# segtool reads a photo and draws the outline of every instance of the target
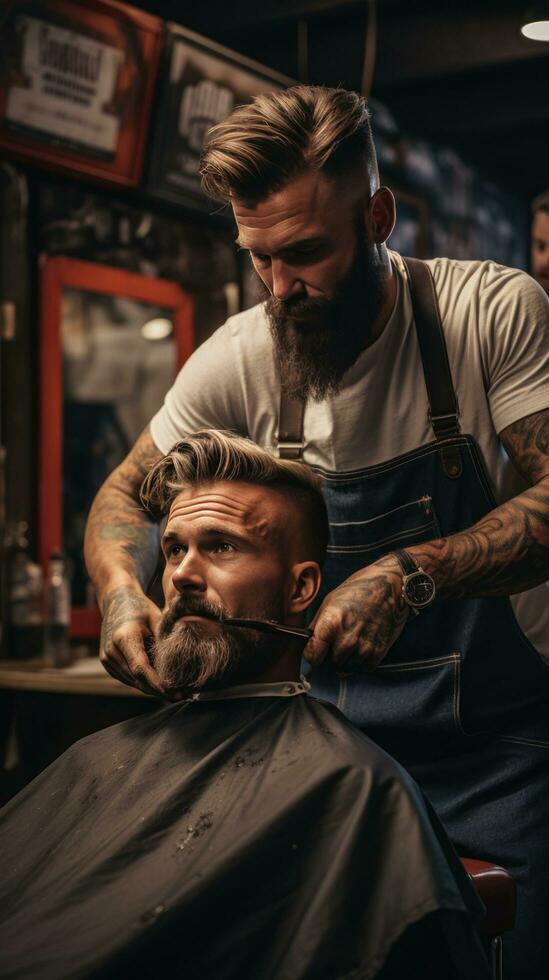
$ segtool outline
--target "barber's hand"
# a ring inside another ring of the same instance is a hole
[[[315,631],[304,650],[304,656],[314,666],[320,665],[328,657],[341,675],[350,674],[357,670],[373,670],[378,666],[402,631],[410,610],[402,598],[402,575],[397,559],[390,555],[353,574],[338,587],[327,595],[311,625]]]
[[[100,659],[107,672],[122,683],[135,687],[147,694],[163,698],[167,697],[158,676],[149,661],[145,645],[147,639],[155,636],[162,611],[138,588],[124,585],[107,592],[103,604],[103,621],[101,635]]]

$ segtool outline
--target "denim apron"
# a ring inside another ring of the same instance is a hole
[[[547,980],[549,967],[549,669],[519,627],[508,596],[437,601],[419,616],[410,614],[403,632],[377,669],[340,679],[328,663],[311,672],[312,694],[335,703],[346,716],[410,771],[436,808],[459,854],[503,864],[515,878],[518,890],[517,927],[504,938],[504,976],[510,980]],[[330,540],[323,584],[324,596],[353,573],[393,550],[466,530],[497,506],[479,449],[472,435],[460,433],[456,400],[431,273],[423,262],[406,259],[415,323],[428,395],[434,440],[398,457],[370,467],[346,472],[330,472],[315,467],[323,482],[330,523]],[[283,398],[279,423],[279,452],[288,459],[301,456],[303,409]]]

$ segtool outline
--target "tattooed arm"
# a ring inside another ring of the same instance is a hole
[[[549,578],[549,410],[525,418],[504,429],[500,437],[510,457],[521,474],[530,485],[529,489],[493,510],[467,531],[410,548],[410,553],[435,579],[439,598],[508,595],[527,590]]]
[[[158,607],[144,594],[157,564],[159,552],[158,527],[142,508],[139,499],[139,490],[144,477],[154,462],[161,456],[147,428],[141,435],[129,455],[109,477],[98,493],[91,508],[86,529],[84,552],[88,571],[93,581],[103,617],[100,658],[107,671],[121,681],[158,696],[163,693],[159,680],[146,655],[145,638],[155,631],[160,614]]]
[[[405,548],[409,553],[435,580],[438,599],[506,595],[522,592],[549,579],[549,409],[524,418],[503,430],[500,437],[515,466],[530,485],[529,489],[494,509],[471,528],[454,535]],[[331,652],[335,665],[348,670],[358,665],[373,668],[379,664],[404,627],[409,610],[401,598],[402,574],[395,556],[387,555],[349,578],[326,598],[314,622],[315,635],[305,648],[305,656],[317,665]]]

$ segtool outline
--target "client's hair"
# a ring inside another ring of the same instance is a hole
[[[271,487],[291,498],[301,514],[305,539],[311,550],[310,557],[321,563],[325,556],[328,540],[328,519],[320,479],[305,463],[276,458],[246,438],[222,430],[200,430],[174,445],[170,451],[154,465],[143,481],[140,496],[144,507],[157,516],[165,515],[176,496],[185,488],[210,484],[219,481],[243,482]]]

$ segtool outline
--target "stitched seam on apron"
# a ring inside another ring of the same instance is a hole
[[[373,476],[400,467],[403,462],[437,452],[450,445],[468,446],[465,435],[446,440],[434,441],[419,447],[391,460],[356,470],[344,471],[336,471],[326,470],[321,467],[313,465],[311,468],[333,482],[346,481],[351,482],[369,475]]]
[[[381,514],[375,516],[369,519],[362,521],[336,522],[330,522],[330,527],[337,527],[360,526],[373,523],[382,518],[391,515],[408,507],[412,507],[418,504],[425,504],[428,500],[430,508],[432,504],[432,496],[426,493],[421,497],[415,500],[408,502]],[[426,513],[430,513],[430,510],[426,511]]]
[[[439,451],[450,445],[463,446],[468,446],[466,435],[445,440],[434,441],[393,459],[370,467],[365,467],[357,470],[339,471],[326,470],[313,464],[310,468],[325,478],[327,482],[354,482],[369,476],[375,476],[399,468],[406,460],[416,459]]]
[[[382,664],[377,667],[376,671],[402,672],[426,669],[432,667],[436,667],[458,662],[460,658],[459,654],[455,653],[444,657],[437,658],[427,661],[412,661],[408,663],[398,664]]]
[[[464,735],[466,734],[463,727],[460,714],[460,696],[461,692],[460,688],[461,680],[461,655],[456,651],[454,662],[454,722],[459,732]]]
[[[344,712],[344,707],[346,700],[347,687],[347,683],[345,679],[341,679],[339,682],[339,691],[338,698],[336,706],[340,711]]]
[[[499,741],[509,742],[519,744],[549,749],[549,740],[539,740],[526,737],[516,736],[500,736]]]
[[[436,530],[434,519],[428,522],[411,529],[404,530],[388,537],[375,542],[369,545],[329,545],[326,550],[330,553],[366,553],[386,544],[412,536],[429,528]]]

